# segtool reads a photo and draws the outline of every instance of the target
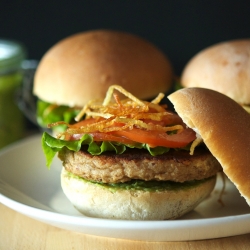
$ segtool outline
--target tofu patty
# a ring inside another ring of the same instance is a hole
[[[58,154],[59,158],[61,159],[66,170],[78,176],[88,180],[106,183],[111,183],[126,182],[134,179],[138,179],[147,181],[151,180],[164,181],[169,181],[182,182],[194,180],[201,180],[214,175],[219,171],[221,171],[221,166],[219,163],[205,147],[200,146],[195,149],[194,155],[190,155],[189,151],[181,150],[176,151],[171,149],[169,152],[158,156],[151,156],[146,150],[138,149],[129,149],[125,151],[125,153],[118,155],[111,152],[96,156],[94,156],[83,150],[76,152],[65,149]]]

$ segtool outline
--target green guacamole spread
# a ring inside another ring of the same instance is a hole
[[[101,186],[101,187],[109,189],[112,193],[118,190],[129,190],[140,191],[138,190],[153,192],[157,192],[170,190],[177,191],[179,190],[192,188],[201,184],[215,177],[211,177],[203,180],[188,181],[183,183],[179,183],[171,181],[150,181],[136,180],[132,180],[128,182],[120,183],[104,183],[86,180],[86,179],[79,177],[69,172],[68,173],[69,177],[78,179],[85,182],[89,182],[93,184]]]

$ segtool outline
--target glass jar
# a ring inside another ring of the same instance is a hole
[[[0,149],[7,145],[23,137],[25,130],[25,119],[23,114],[18,107],[16,99],[16,93],[18,89],[22,83],[23,75],[22,64],[26,57],[26,50],[24,46],[20,43],[15,41],[0,39]]]

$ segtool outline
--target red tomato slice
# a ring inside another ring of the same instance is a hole
[[[151,147],[162,146],[172,148],[177,148],[184,147],[195,139],[196,139],[196,134],[192,129],[188,128],[177,134],[168,135],[167,133],[156,131],[149,131],[136,128],[130,130],[125,130],[117,131],[106,133],[98,132],[98,131],[89,133],[93,136],[95,141],[113,141],[122,143],[127,144],[135,144],[136,142],[149,144]],[[172,114],[174,115],[164,117],[161,121],[144,120],[144,122],[149,123],[159,124],[163,126],[169,124],[183,124],[181,119],[178,115]],[[81,126],[85,126],[96,122],[96,118],[90,118],[92,119],[83,120],[73,125],[70,125],[70,128],[80,128]],[[76,140],[80,138],[84,134],[74,134],[69,136],[69,140]],[[125,124],[116,122],[112,126],[122,126]]]
[[[181,118],[176,114],[170,114],[172,115],[167,115],[163,117],[162,117],[161,121],[165,126],[167,125],[182,124],[183,124],[183,122]]]
[[[168,134],[156,131],[149,131],[138,129],[119,131],[113,132],[114,135],[119,136],[135,141],[135,142],[146,143],[153,147],[158,146],[162,146],[172,148],[177,148],[184,147],[195,139],[196,139],[196,135],[194,131],[193,130],[188,128],[177,134],[168,135]]]

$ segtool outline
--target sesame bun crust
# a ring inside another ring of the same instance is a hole
[[[209,47],[201,51],[197,54],[188,62],[183,71],[180,80],[183,87],[201,87],[215,90],[224,94],[230,97],[239,103],[249,105],[250,103],[250,39],[241,39],[239,40],[235,40],[219,43]]]
[[[250,187],[249,183],[250,175],[250,138],[249,134],[250,128],[250,116],[240,105],[230,98],[218,92],[212,90],[200,88],[185,88],[171,94],[168,98],[173,104],[176,111],[187,125],[192,128],[200,134],[209,150],[221,164],[224,172],[235,185],[241,194],[246,200],[250,206]]]
[[[155,220],[174,219],[183,215],[194,209],[197,205],[209,195],[215,186],[216,178],[215,176],[197,185],[186,188],[174,190],[158,191],[133,190],[125,189],[110,190],[97,184],[82,180],[83,179],[72,177],[63,167],[61,174],[61,185],[64,192],[67,197],[75,207],[77,209],[86,216],[101,218],[132,220]]]
[[[167,57],[157,48],[154,45],[140,37],[127,33],[108,30],[96,30],[75,34],[60,41],[47,51],[41,60],[36,71],[34,81],[34,94],[44,101],[60,105],[75,106],[83,106],[90,100],[104,98],[108,88],[111,85],[120,85],[133,94],[142,99],[152,98],[160,92],[165,92],[169,90],[172,83],[173,77],[172,67]]]

